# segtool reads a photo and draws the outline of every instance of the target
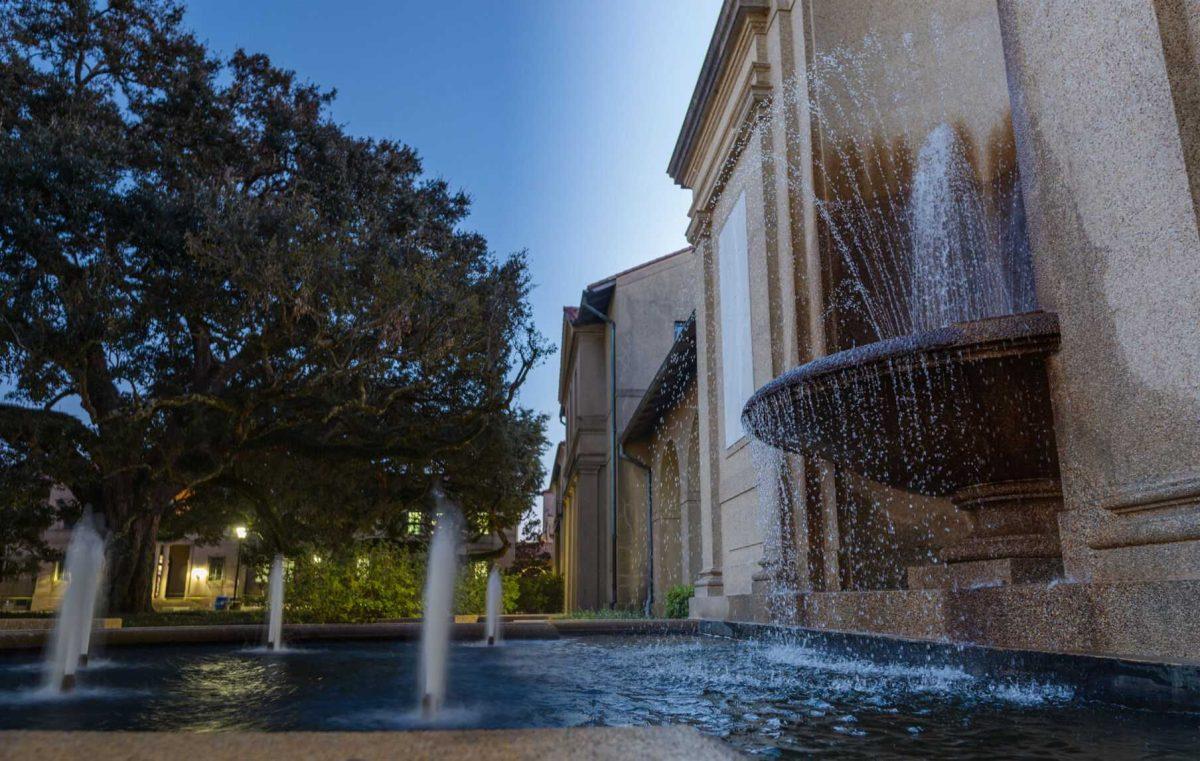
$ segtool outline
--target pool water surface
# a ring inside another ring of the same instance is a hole
[[[841,758],[922,757],[937,759],[1088,756],[1093,758],[1196,757],[1200,746],[1200,716],[1135,710],[1082,701],[1064,684],[991,680],[948,666],[899,666],[835,656],[801,645],[702,637],[591,636],[547,641],[512,641],[493,648],[467,643],[451,647],[447,708],[433,721],[423,721],[416,710],[416,644],[404,642],[312,643],[274,654],[258,648],[207,645],[110,649],[80,674],[80,687],[65,698],[43,690],[39,663],[33,655],[0,657],[0,729],[185,730],[386,730],[428,728],[503,728],[685,724],[721,738],[745,752],[775,756],[829,755]]]

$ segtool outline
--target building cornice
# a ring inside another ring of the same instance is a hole
[[[711,110],[724,73],[731,61],[737,60],[736,53],[745,29],[750,22],[764,23],[770,11],[770,0],[726,0],[720,14],[678,138],[668,166],[668,174],[680,186],[689,187],[688,170],[707,116]]]

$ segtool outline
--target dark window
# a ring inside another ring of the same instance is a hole
[[[224,556],[210,556],[208,559],[208,581],[219,581],[223,579],[225,560]]]

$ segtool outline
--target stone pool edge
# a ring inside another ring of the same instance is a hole
[[[662,634],[699,634],[699,621],[685,619],[565,619],[514,621],[506,622],[502,630],[504,638],[514,640],[549,640],[564,636]],[[186,644],[255,644],[264,642],[264,627],[260,624],[236,624],[231,625],[158,626],[95,630],[95,641],[102,646],[181,645]],[[361,640],[384,639],[415,642],[420,637],[421,623],[401,622],[357,624],[285,624],[284,641],[293,643],[334,640]],[[44,647],[49,632],[45,630],[13,630],[0,632],[0,651],[39,650]],[[481,640],[484,636],[484,623],[452,623],[451,634],[456,641]]]
[[[65,732],[16,730],[0,732],[0,759],[35,758],[45,761],[65,759],[153,761],[180,756],[213,759],[261,759],[302,758],[317,761],[470,758],[488,761],[495,759],[582,759],[681,758],[690,761],[722,761],[744,757],[732,748],[687,726],[612,728],[597,727],[525,730],[450,730],[386,732],[115,732],[93,731]]]
[[[956,667],[973,676],[1054,682],[1070,687],[1076,697],[1133,708],[1200,713],[1200,663],[1169,663],[1117,656],[1007,649],[990,646],[912,639],[896,636],[758,623],[702,620],[698,622],[698,633],[709,636],[802,644],[824,653],[863,659],[878,663],[896,663],[915,666],[942,665]]]

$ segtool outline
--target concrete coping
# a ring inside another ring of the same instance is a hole
[[[185,758],[267,760],[301,758],[313,761],[375,760],[469,758],[487,761],[506,759],[570,759],[607,760],[684,758],[690,761],[723,761],[742,757],[730,747],[687,726],[625,728],[589,727],[561,729],[344,732],[70,732],[18,731],[0,732],[0,758],[34,758],[44,761],[85,758],[89,761],[159,761],[164,758]]]
[[[502,637],[511,640],[545,640],[568,636],[642,634],[696,634],[699,630],[695,620],[627,619],[536,619],[507,621],[503,626]],[[130,627],[105,630],[97,642],[103,646],[170,645],[179,644],[255,644],[265,641],[265,627],[261,624],[239,624],[235,625],[209,625]],[[418,621],[356,624],[284,624],[284,642],[383,639],[412,642],[420,638],[422,624]],[[0,650],[35,650],[44,647],[49,629],[17,630],[0,632]],[[455,622],[451,628],[451,637],[457,641],[483,640],[485,624],[476,622]]]
[[[48,630],[53,628],[54,617],[43,616],[44,617],[15,618],[0,618],[0,631],[23,630]],[[92,626],[97,629],[116,629],[121,628],[123,622],[122,618],[111,617],[107,618],[95,618]]]

